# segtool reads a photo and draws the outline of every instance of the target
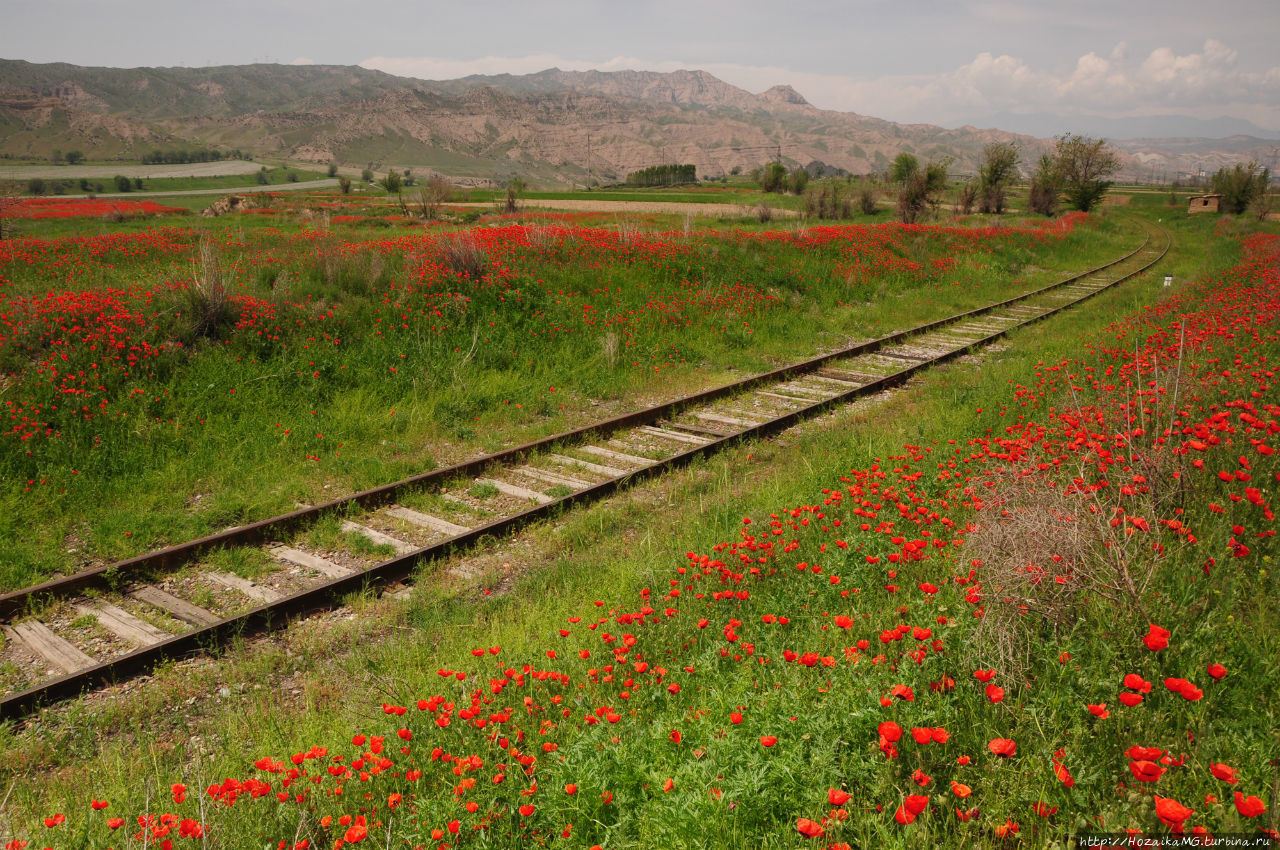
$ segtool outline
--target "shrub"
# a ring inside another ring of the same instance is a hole
[[[879,212],[877,192],[872,187],[864,185],[859,191],[859,207],[861,212],[866,215],[875,215]]]
[[[1221,211],[1239,215],[1245,212],[1256,199],[1265,195],[1270,183],[1270,175],[1269,170],[1252,161],[1246,165],[1238,163],[1232,168],[1221,167],[1210,179],[1210,187],[1213,192],[1222,195]]]
[[[199,266],[189,287],[183,290],[177,312],[184,321],[179,330],[179,337],[188,344],[199,339],[214,337],[237,320],[237,312],[223,283],[219,257],[212,241],[207,238],[201,241],[199,248]]]
[[[482,280],[489,267],[489,258],[486,250],[474,237],[467,233],[459,233],[443,244],[443,258],[445,263],[458,277],[478,281]]]

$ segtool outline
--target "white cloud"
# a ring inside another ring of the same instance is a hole
[[[1210,117],[1226,114],[1280,129],[1280,65],[1261,72],[1239,70],[1237,52],[1218,40],[1208,39],[1200,51],[1180,55],[1169,47],[1159,47],[1140,60],[1130,58],[1127,44],[1121,41],[1105,54],[1089,51],[1067,70],[1036,67],[1022,57],[984,52],[954,70],[932,75],[901,75],[870,78],[798,71],[781,66],[655,61],[621,55],[605,61],[570,58],[548,53],[514,57],[490,56],[467,60],[426,57],[372,57],[359,63],[365,67],[423,79],[451,79],[472,74],[527,74],[553,67],[565,70],[641,70],[665,71],[697,67],[755,93],[781,83],[790,84],[816,106],[855,112],[901,122],[958,123],[996,112],[1086,114],[1122,116],[1179,113]]]

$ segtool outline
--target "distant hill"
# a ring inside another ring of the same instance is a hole
[[[816,165],[858,174],[883,170],[898,152],[908,151],[925,160],[951,156],[955,173],[973,172],[984,145],[993,141],[1016,141],[1029,165],[1053,142],[1003,131],[899,124],[852,113],[818,109],[787,85],[752,94],[702,71],[649,72],[547,71],[526,75],[473,76],[449,81],[416,80],[351,66],[261,64],[202,68],[95,68],[0,59],[0,156],[47,158],[55,150],[80,150],[92,159],[136,159],[149,150],[213,146],[306,161],[434,169],[450,175],[501,179],[516,172],[541,185],[620,180],[630,171],[665,162],[694,163],[702,178],[753,168],[779,156],[790,165]],[[1145,176],[1155,168],[1189,170],[1247,158],[1256,151],[1247,144],[1189,151],[1184,145],[1142,146],[1126,160],[1135,176]]]

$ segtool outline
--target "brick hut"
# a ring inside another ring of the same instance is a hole
[[[1201,213],[1205,212],[1216,213],[1220,211],[1221,194],[1205,194],[1207,195],[1193,196],[1189,199],[1188,213]]]

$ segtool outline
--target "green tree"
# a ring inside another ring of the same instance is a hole
[[[983,161],[978,173],[978,196],[981,212],[1000,214],[1004,213],[1007,186],[1016,175],[1020,156],[1016,145],[1012,142],[992,142],[983,148]]]
[[[780,162],[775,161],[767,164],[762,171],[760,181],[762,191],[769,193],[776,193],[784,191],[786,185],[787,175],[786,167]]]
[[[127,177],[123,175],[116,175],[113,179],[116,191],[122,193],[130,192],[132,189],[132,181]]]
[[[788,181],[788,188],[791,193],[797,195],[803,195],[809,181],[809,174],[807,170],[803,168],[798,167],[791,172]]]
[[[1056,213],[1061,183],[1056,157],[1046,154],[1041,157],[1030,184],[1028,205],[1031,212],[1051,216]]]
[[[327,174],[329,178],[333,178],[337,176],[338,170],[338,166],[336,162],[332,162],[328,164]]]
[[[42,195],[46,193],[47,189],[45,181],[41,178],[36,177],[28,179],[27,186],[27,190],[30,195]]]
[[[339,189],[342,194],[349,194],[351,190],[351,179],[345,175],[338,178]]]
[[[67,164],[72,165],[77,165],[84,161],[85,155],[80,150],[74,150],[66,152],[65,157]]]
[[[1269,170],[1252,161],[1247,164],[1236,163],[1233,168],[1221,167],[1210,179],[1210,187],[1213,192],[1222,195],[1221,206],[1223,211],[1238,215],[1247,211],[1255,199],[1264,196],[1269,188],[1270,176]]]
[[[900,219],[905,223],[915,223],[927,212],[937,205],[939,195],[946,187],[949,167],[951,160],[949,158],[936,162],[931,162],[922,170],[918,168],[909,176],[899,195],[898,212]]]
[[[400,174],[391,169],[379,183],[389,194],[397,194],[401,191],[402,182]]]
[[[361,170],[361,180],[366,183],[370,183],[374,182],[374,171],[370,168],[367,167]]]
[[[1087,213],[1099,203],[1112,184],[1109,178],[1119,170],[1120,162],[1117,153],[1102,140],[1067,133],[1057,139],[1055,154],[1056,166],[1062,194],[1071,207]]]
[[[913,176],[919,172],[919,161],[913,154],[906,152],[901,152],[894,159],[890,168],[890,178],[893,182],[905,185]]]
[[[270,180],[266,166],[262,166],[255,176],[257,184],[261,185],[265,185],[269,184]]]
[[[505,202],[503,206],[504,213],[512,214],[518,211],[519,207],[519,198],[525,192],[527,185],[523,178],[517,175],[512,175],[506,182],[506,189]]]

